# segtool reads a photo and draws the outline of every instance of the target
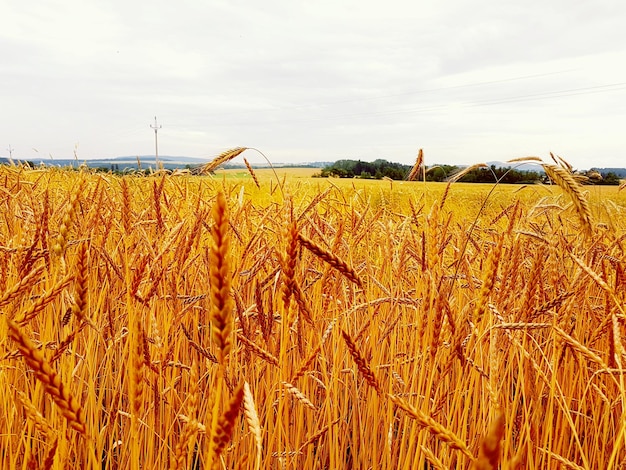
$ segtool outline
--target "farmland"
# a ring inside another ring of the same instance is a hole
[[[147,177],[54,169],[36,170],[0,166],[0,390],[0,468],[103,468],[107,469],[218,468],[284,469],[615,468],[626,465],[626,387],[624,375],[626,192],[613,187],[578,187],[565,174],[559,185],[520,186],[328,179],[312,178],[309,170],[256,170],[254,177],[238,169],[209,176],[155,174]]]

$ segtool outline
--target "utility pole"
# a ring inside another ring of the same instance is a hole
[[[154,125],[150,125],[151,128],[154,129],[155,135],[155,159],[157,170],[161,169],[161,166],[159,162],[158,153],[158,138],[157,136],[158,130],[162,128],[162,126],[157,124],[157,118],[155,115],[154,121]]]
[[[9,161],[12,166],[14,163],[12,158],[13,150],[13,149],[10,144],[9,147],[7,149],[9,153]]]

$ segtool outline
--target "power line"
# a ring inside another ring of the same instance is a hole
[[[626,89],[626,82],[620,82],[618,83],[608,84],[588,87],[560,90],[532,94],[513,96],[496,99],[480,100],[468,101],[454,104],[455,107],[463,108],[478,107],[510,103],[533,101],[555,98],[620,91]],[[297,122],[309,122],[335,120],[366,117],[419,113],[444,110],[451,105],[446,103],[427,106],[392,109],[377,111],[353,113],[299,119],[297,118],[288,120],[290,123]],[[267,119],[268,122],[278,122]]]
[[[269,106],[261,108],[253,109],[227,111],[220,113],[220,117],[232,115],[237,115],[245,112],[246,114],[291,111],[314,108],[315,109],[325,108],[337,105],[352,103],[360,103],[372,101],[383,100],[390,98],[403,97],[415,95],[429,94],[444,91],[470,88],[512,82],[529,80],[572,72],[577,69],[568,69],[559,71],[517,76],[502,79],[472,82],[459,85],[454,85],[413,90],[397,93],[389,93],[372,96],[320,102],[315,102],[282,106]]]

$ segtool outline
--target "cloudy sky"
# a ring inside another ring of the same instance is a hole
[[[419,148],[424,148],[426,163],[474,163],[555,152],[579,168],[626,165],[626,3],[622,0],[344,0],[156,0],[139,2],[134,0],[5,0],[0,6],[0,153],[27,159],[71,157],[76,150],[80,159],[154,154],[154,115],[159,119],[159,155],[185,155],[207,159],[235,145],[259,148],[274,162],[332,161],[340,158],[385,159],[412,164]]]

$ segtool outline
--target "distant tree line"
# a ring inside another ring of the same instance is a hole
[[[315,177],[359,178],[366,179],[381,179],[385,177],[395,180],[404,180],[411,170],[412,166],[392,162],[382,159],[378,159],[372,162],[366,162],[359,160],[351,160],[343,159],[324,167]],[[508,167],[498,167],[492,165],[488,167],[483,167],[474,169],[465,174],[459,181],[474,183],[493,183],[497,181],[508,184],[531,184],[537,182],[548,182],[546,175],[541,171],[525,170]],[[432,182],[442,182],[462,169],[456,165],[444,165],[429,166],[425,171],[425,180]],[[586,179],[582,184],[617,185],[620,181],[618,176],[615,172],[600,173],[594,170],[576,173]],[[419,181],[424,177],[420,171]]]
[[[372,162],[366,162],[359,160],[339,160],[332,164],[323,168],[316,176],[321,177],[359,178],[370,179],[381,179],[385,177],[396,180],[400,180],[404,179],[412,167],[408,165],[390,162],[382,159],[378,159]]]
[[[546,177],[543,172],[528,170],[521,170],[508,167],[498,167],[492,165],[487,168],[482,167],[472,170],[465,175],[458,181],[476,183],[492,183],[496,181],[507,184],[526,184],[541,181]]]
[[[411,169],[411,166],[392,162],[382,159],[378,159],[372,162],[366,162],[359,160],[339,160],[332,164],[325,167],[315,176],[324,177],[379,179],[385,177],[395,180],[405,180]],[[489,168],[478,168],[467,173],[460,181],[482,183],[492,183],[499,179],[504,183],[526,183],[540,181],[544,178],[543,173],[532,171],[525,171],[508,168],[497,168],[493,165]],[[457,166],[451,165],[437,165],[426,169],[425,174],[426,181],[437,182],[442,182],[462,169]]]

